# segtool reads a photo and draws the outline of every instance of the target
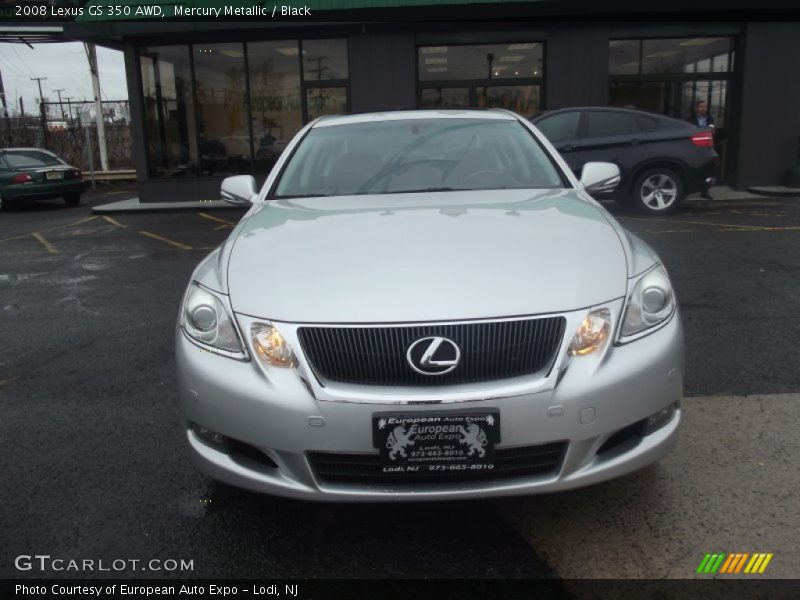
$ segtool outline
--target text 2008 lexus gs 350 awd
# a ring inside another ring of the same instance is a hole
[[[613,187],[620,176],[614,164],[588,163],[578,181],[536,127],[506,111],[414,111],[320,118],[306,126],[289,144],[259,192],[252,177],[238,176],[223,181],[222,194],[228,201],[253,204],[227,240],[197,267],[185,292],[176,333],[178,382],[187,439],[198,465],[211,477],[244,488],[288,497],[341,501],[447,499],[551,492],[587,485],[629,473],[663,457],[677,442],[683,379],[683,336],[674,294],[666,270],[652,249],[622,228],[587,192]]]

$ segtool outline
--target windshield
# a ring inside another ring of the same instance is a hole
[[[516,121],[493,119],[432,118],[383,121],[336,125],[313,128],[301,142],[286,166],[275,187],[274,198],[343,195],[404,193],[428,191],[499,189],[562,188],[565,182],[555,164],[529,131]]]

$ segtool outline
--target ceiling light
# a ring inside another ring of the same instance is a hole
[[[430,58],[425,58],[425,65],[442,64],[447,64],[447,57],[439,58],[434,58],[428,57]]]
[[[439,46],[437,47],[425,47],[421,48],[422,54],[429,54],[448,53],[448,46]]]
[[[515,51],[528,50],[532,49],[536,47],[536,43],[516,43],[508,45],[508,50]]]
[[[718,41],[721,38],[692,38],[679,43],[680,46],[701,46],[710,44]]]

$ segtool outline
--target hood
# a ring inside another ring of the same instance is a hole
[[[625,254],[620,239],[601,209],[584,199],[574,190],[486,190],[480,191],[308,198],[265,202],[250,213],[234,243],[228,264],[228,287],[234,311],[275,321],[333,323],[402,322],[473,319],[567,311],[597,304],[625,295],[627,274]]]

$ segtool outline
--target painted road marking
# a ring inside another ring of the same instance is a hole
[[[40,230],[39,232],[47,232],[76,225],[90,221],[98,218],[98,214],[93,216],[70,223]],[[20,239],[33,235],[34,231],[10,237],[0,240],[0,243],[13,240]]]
[[[166,243],[183,250],[191,250],[195,249],[191,246],[150,232],[140,230],[139,233],[146,236]]]
[[[205,212],[197,213],[199,216],[222,224],[227,227],[234,227],[235,223],[229,220],[220,218]]]
[[[31,235],[44,246],[47,251],[52,254],[58,253],[58,250],[47,240],[44,237],[40,232],[35,232],[31,234]]]
[[[114,219],[111,217],[104,215],[102,218],[113,225],[114,225],[119,228],[127,228],[127,226]]]
[[[8,384],[20,378],[16,376],[14,377],[9,378],[1,380],[0,381],[0,388],[4,385]]]

